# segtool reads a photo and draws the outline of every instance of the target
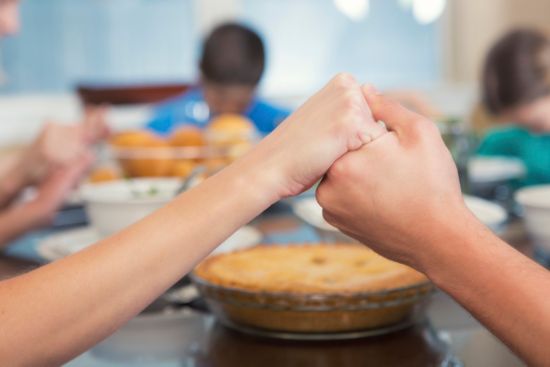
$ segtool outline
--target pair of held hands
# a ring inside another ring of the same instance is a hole
[[[109,133],[105,119],[105,110],[101,108],[86,109],[83,122],[67,125],[51,122],[46,123],[39,134],[23,153],[16,169],[20,178],[19,189],[28,185],[37,186],[37,196],[29,204],[32,214],[36,216],[37,226],[48,224],[67,195],[78,182],[80,178],[93,162],[92,146],[106,137]]]
[[[473,218],[463,203],[456,167],[434,123],[377,93],[372,87],[359,85],[350,75],[340,74],[331,80],[325,87],[312,97],[256,148],[254,154],[264,157],[264,174],[278,184],[273,189],[279,198],[297,194],[311,187],[318,179],[323,178],[317,190],[317,200],[322,206],[325,219],[345,233],[367,244],[382,255],[425,271],[424,257],[443,236],[446,218],[452,215],[467,219]],[[385,122],[387,129],[376,122],[380,120]]]

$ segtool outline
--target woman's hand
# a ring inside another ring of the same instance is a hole
[[[429,254],[430,247],[438,237],[438,231],[450,223],[449,217],[453,218],[452,223],[456,224],[470,215],[463,202],[456,168],[449,152],[443,142],[435,124],[425,118],[406,109],[365,87],[365,96],[375,119],[384,121],[391,132],[355,152],[348,153],[333,165],[317,191],[317,199],[324,209],[324,216],[328,222],[337,227],[343,232],[361,241],[386,257],[421,268],[422,254]]]
[[[385,129],[374,121],[359,85],[350,75],[340,74],[335,77],[322,89],[309,99],[243,159],[238,166],[246,164],[256,167],[251,171],[257,171],[262,177],[258,179],[271,188],[271,193],[274,200],[298,194],[312,186],[326,172],[336,159],[351,150],[355,150],[385,133]]]

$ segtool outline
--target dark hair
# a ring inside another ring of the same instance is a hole
[[[259,35],[251,29],[242,25],[235,23],[225,23],[215,28],[209,35],[204,43],[200,64],[202,75],[207,81],[225,85],[233,84],[237,84],[254,86],[258,84],[264,71],[265,61],[265,54],[263,42]]]
[[[485,61],[482,78],[482,96],[484,105],[491,113],[499,114],[507,109],[516,107],[533,101],[540,97],[550,94],[550,41],[543,33],[532,29],[517,29],[508,33],[497,42],[490,50]]]

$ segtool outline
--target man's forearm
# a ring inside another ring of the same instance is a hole
[[[550,297],[546,294],[550,286],[550,279],[548,271],[523,255],[501,240],[472,217],[463,222],[453,222],[453,228],[446,231],[446,235],[437,239],[444,242],[446,246],[435,246],[430,258],[426,260],[423,267],[428,276],[443,290],[449,294],[466,308],[498,337],[530,364],[540,366],[550,362],[550,351],[546,343],[550,340]]]

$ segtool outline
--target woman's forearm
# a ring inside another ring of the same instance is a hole
[[[302,192],[318,181],[334,162],[349,150],[356,149],[380,136],[385,130],[373,120],[359,85],[350,75],[340,74],[335,77],[256,146],[249,154],[197,187],[175,199],[171,203],[147,218],[119,233],[81,252],[22,276],[0,283],[0,361],[10,361],[10,365],[59,365],[103,339],[136,314],[178,279],[191,270],[193,266],[237,229],[251,220],[278,199]],[[42,190],[56,198],[67,187],[58,188],[55,179]],[[66,173],[65,185],[79,170]],[[46,204],[58,201],[46,200]]]
[[[261,177],[248,172],[246,160],[223,171],[192,190],[182,195],[156,213],[124,231],[93,246],[72,257],[60,260],[28,274],[0,283],[0,297],[3,301],[0,307],[0,360],[20,361],[24,365],[44,364],[57,365],[90,347],[111,333],[141,310],[172,284],[193,268],[195,264],[238,228],[248,222],[277,199],[275,190],[266,189]],[[46,338],[50,341],[46,345],[42,341]]]
[[[523,255],[501,240],[474,219],[470,218],[464,222],[459,221],[453,222],[453,228],[447,228],[443,236],[434,240],[445,241],[434,247],[425,261],[423,267],[430,278],[443,290],[448,293],[466,308],[498,337],[530,364],[540,366],[547,364],[550,359],[550,350],[547,345],[550,338],[550,298],[546,292],[550,287],[550,279],[548,271]]]

